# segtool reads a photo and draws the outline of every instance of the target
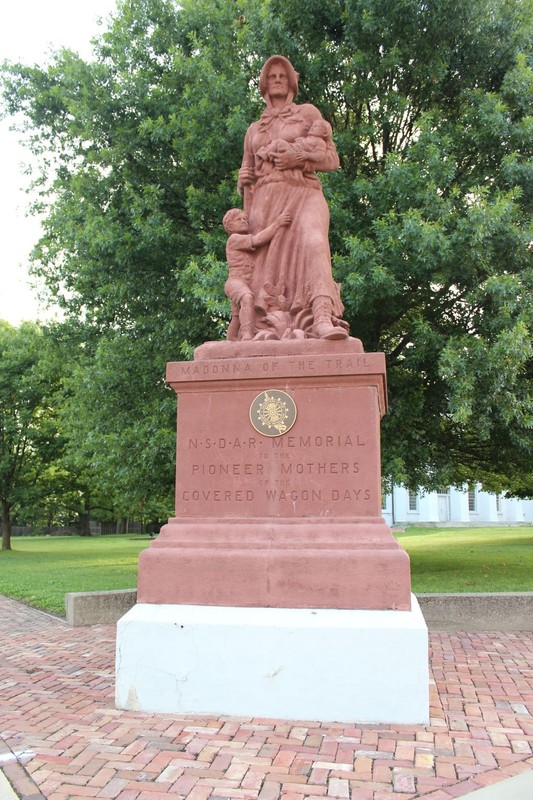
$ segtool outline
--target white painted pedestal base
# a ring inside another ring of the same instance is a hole
[[[117,622],[116,701],[117,708],[153,712],[224,715],[305,720],[369,723],[424,724],[429,721],[428,634],[425,622],[414,595],[412,612],[318,609],[250,608],[138,604]]]

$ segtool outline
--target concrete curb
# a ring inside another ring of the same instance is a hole
[[[25,769],[24,765],[35,753],[24,750],[16,753],[0,738],[0,800],[46,800],[37,785]]]
[[[105,591],[70,593],[65,594],[65,607],[67,623],[72,626],[85,626],[89,625],[115,623],[136,604],[137,594],[137,589],[125,589]]]
[[[469,632],[498,631],[503,632],[533,630],[533,592],[515,592],[510,593],[426,594],[417,594],[418,599],[429,630],[434,631],[450,631],[459,630]]]
[[[458,800],[530,800],[533,796],[533,770],[526,772],[496,783],[486,787],[481,788],[470,793]]]
[[[17,800],[18,796],[14,791],[10,783],[5,776],[1,769],[0,771],[0,800]]]
[[[459,630],[468,632],[499,631],[503,632],[533,630],[533,592],[507,593],[431,594],[423,593],[416,595],[423,614],[430,631],[450,631]],[[136,588],[112,591],[69,593],[65,595],[66,620],[69,625],[74,626],[115,623],[136,604]]]

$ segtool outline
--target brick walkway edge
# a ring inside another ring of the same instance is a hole
[[[21,798],[28,800],[85,800],[93,797],[114,800],[162,800],[166,798],[268,800],[303,800],[320,797],[359,800],[449,800],[533,768],[533,637],[531,633],[431,633],[431,721],[429,726],[377,726],[231,717],[216,718],[124,712],[114,709],[114,624],[71,629],[65,622],[0,596],[0,766]]]

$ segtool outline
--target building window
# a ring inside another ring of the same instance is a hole
[[[475,487],[470,487],[468,493],[468,508],[469,512],[477,512],[477,495]]]
[[[408,502],[408,506],[409,512],[418,512],[418,496],[416,492],[409,491]]]
[[[497,494],[496,497],[496,509],[497,513],[501,513],[502,512],[501,495]]]

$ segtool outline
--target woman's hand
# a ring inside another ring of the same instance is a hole
[[[255,172],[253,168],[249,167],[241,167],[239,171],[238,186],[242,186],[242,187],[250,185],[254,183],[256,179]]]
[[[305,163],[291,147],[284,152],[280,151],[275,152],[272,157],[275,167],[279,170],[284,170],[298,168],[303,169]]]

